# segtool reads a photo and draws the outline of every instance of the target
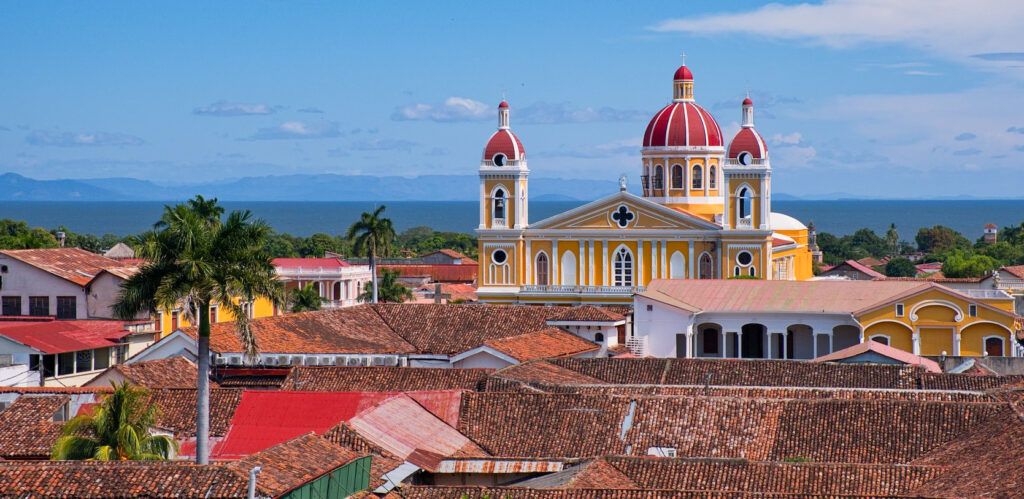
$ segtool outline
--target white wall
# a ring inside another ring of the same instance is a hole
[[[655,357],[676,357],[676,335],[685,333],[688,325],[693,321],[693,314],[686,311],[660,303],[637,294],[634,301],[634,327],[638,338],[647,338],[647,344],[648,354]],[[652,310],[647,310],[647,305],[651,305]]]
[[[91,282],[88,288],[88,317],[110,319],[116,318],[112,308],[120,294],[121,290],[120,286],[124,280],[109,273],[104,272]],[[141,312],[136,315],[136,319],[144,320],[148,320],[149,316],[148,312]]]
[[[458,368],[487,368],[500,369],[514,364],[494,356],[486,352],[482,351],[469,356],[451,364],[451,367]]]
[[[0,367],[0,386],[13,387],[17,387],[40,386],[39,371],[30,371],[27,363],[22,363],[4,367]]]

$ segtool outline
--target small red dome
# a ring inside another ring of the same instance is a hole
[[[498,107],[501,108],[508,108],[509,106],[509,104],[505,101],[503,100],[499,105]]]
[[[721,147],[723,143],[721,129],[713,117],[704,109],[692,102],[675,102],[661,109],[649,123],[644,136],[643,147],[673,147],[678,146],[701,147]]]
[[[503,154],[507,159],[516,161],[524,159],[525,155],[525,150],[517,137],[512,132],[507,129],[499,129],[490,138],[485,148],[483,156],[483,160],[492,160],[499,153]]]
[[[764,140],[756,130],[752,128],[742,128],[735,136],[730,145],[728,155],[729,159],[737,159],[741,153],[746,152],[750,154],[753,159],[764,159],[767,155],[767,147]]]
[[[693,76],[691,71],[684,65],[678,68],[674,76],[674,80],[693,80]]]
[[[753,104],[752,100],[748,97],[744,99],[742,103],[743,106],[748,106],[753,105]]]

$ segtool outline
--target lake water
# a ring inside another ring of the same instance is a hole
[[[1001,227],[1024,223],[1024,200],[905,201],[901,200],[843,200],[839,201],[774,201],[772,210],[790,215],[806,223],[813,220],[820,231],[844,236],[866,226],[881,234],[894,222],[904,239],[912,240],[918,229],[939,224],[949,226],[973,240],[981,235],[983,226],[990,221]],[[0,202],[0,217],[26,221],[31,225],[50,229],[62,224],[77,233],[129,235],[148,229],[160,216],[164,202]],[[227,210],[248,209],[268,222],[279,232],[307,236],[317,232],[340,235],[363,211],[371,211],[375,205],[370,202],[222,202]],[[394,222],[398,231],[421,225],[444,231],[472,232],[478,223],[478,206],[476,202],[386,202],[386,213]],[[531,202],[530,210],[534,222],[585,203],[574,201]]]

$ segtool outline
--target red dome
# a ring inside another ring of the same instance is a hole
[[[693,76],[691,71],[684,65],[678,68],[674,76],[674,80],[693,80]]]
[[[753,105],[753,104],[752,100],[748,97],[743,100],[742,105],[747,106]]]
[[[509,104],[505,101],[503,100],[499,105],[498,107],[501,108],[508,108],[509,106]]]
[[[523,159],[525,155],[525,151],[519,139],[510,131],[506,129],[500,129],[492,135],[487,144],[483,156],[483,160],[492,160],[496,154],[501,153],[511,160],[519,160]]]
[[[767,155],[767,147],[763,139],[757,131],[752,128],[742,128],[736,135],[730,145],[728,155],[729,158],[734,159],[738,158],[739,154],[743,152],[749,152],[753,159],[764,159]]]
[[[643,147],[673,147],[677,146],[704,147],[721,147],[723,143],[721,130],[714,118],[704,109],[692,102],[675,102],[660,110],[649,123],[644,136]]]

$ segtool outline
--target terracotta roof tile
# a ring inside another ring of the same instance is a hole
[[[606,455],[645,455],[649,447],[674,447],[680,457],[713,457],[779,461],[796,456],[819,462],[856,463],[905,463],[972,428],[999,408],[996,403],[970,403],[873,400],[747,399],[743,398],[581,395],[506,393],[465,393],[458,429],[493,455],[504,457],[590,457]],[[628,424],[627,414],[634,414]]]
[[[10,406],[0,412],[0,448],[0,457],[7,459],[49,458],[53,444],[60,435],[61,424],[53,422],[54,414],[69,401],[68,395],[24,395],[15,400]],[[0,490],[7,490],[1,485]]]
[[[339,446],[310,432],[227,465],[241,474],[248,474],[249,470],[256,466],[260,466],[262,470],[258,477],[257,484],[260,489],[272,497],[279,497],[302,485],[328,473],[365,455]]]
[[[196,365],[185,357],[177,356],[163,359],[116,365],[110,369],[118,372],[133,384],[151,389],[160,388],[195,388],[197,384],[198,369]]]
[[[549,319],[549,321],[556,322],[566,322],[570,321],[577,322],[617,322],[625,319],[625,316],[621,314],[603,307],[599,307],[591,305],[582,305],[568,308],[568,310]]]
[[[810,362],[820,363],[825,362],[830,362],[847,359],[869,352],[872,352],[891,359],[896,360],[908,365],[916,365],[920,366],[929,372],[938,373],[942,372],[941,368],[938,363],[930,359],[875,341],[865,341],[814,359]]]
[[[48,461],[16,462],[0,462],[0,495],[7,497],[31,498],[62,497],[86,499],[91,498],[132,498],[137,497],[160,498],[200,497],[215,499],[240,498],[246,496],[248,478],[224,466],[201,466],[182,462],[110,461]]]
[[[793,498],[792,494],[778,493],[747,493],[734,491],[720,492],[666,490],[610,489],[537,489],[513,487],[439,486],[414,486],[402,488],[402,493],[386,497],[402,497],[406,499],[449,499],[453,498],[474,499],[512,498],[517,499],[690,499],[734,499],[738,497],[744,497],[772,499]],[[836,495],[815,495],[799,495],[800,498],[823,498],[836,499]],[[842,498],[869,497],[863,496],[843,495]]]
[[[151,389],[151,401],[159,407],[160,415],[157,426],[173,432],[179,440],[195,436],[196,402],[196,389]],[[210,433],[212,437],[221,437],[226,435],[232,418],[236,409],[241,401],[242,389],[210,389]]]
[[[1008,266],[1000,268],[999,271],[1008,273],[1020,279],[1024,279],[1024,265],[1019,265],[1015,266]]]
[[[516,336],[502,338],[486,341],[485,345],[522,362],[537,359],[563,357],[569,357],[595,351],[600,348],[597,344],[555,327],[549,327],[543,329]]]
[[[124,274],[124,269],[134,265],[105,257],[79,248],[53,248],[47,249],[0,250],[0,253],[16,259],[84,287],[97,275],[104,270],[123,270],[118,275]]]
[[[479,266],[476,264],[399,264],[390,262],[377,265],[379,267],[399,272],[400,277],[425,277],[434,282],[456,282],[469,283],[476,282]]]
[[[362,305],[353,307],[289,314],[255,319],[250,322],[252,330],[261,351],[269,353],[306,353],[310,354],[371,353],[413,353],[415,348],[392,331],[370,305]],[[241,353],[243,349],[233,322],[221,322],[211,326],[211,350],[224,353]],[[186,333],[195,338],[196,328],[189,328]]]
[[[714,459],[690,459],[610,457],[594,461],[571,483],[570,488],[621,488],[719,491],[735,491],[751,493],[783,493],[804,496],[808,494],[832,495],[881,496],[890,497],[904,494],[939,475],[943,469],[930,466],[793,463]],[[632,487],[626,486],[629,482],[635,483]]]
[[[493,369],[420,368],[412,367],[328,367],[296,366],[281,385],[283,390],[317,391],[405,391],[428,390],[450,390],[454,389],[479,390]]]

